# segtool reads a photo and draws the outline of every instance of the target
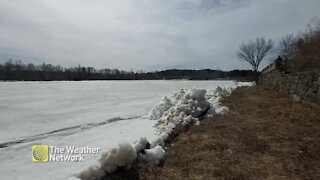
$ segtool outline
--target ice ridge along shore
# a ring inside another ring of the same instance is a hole
[[[217,114],[223,114],[228,112],[228,108],[220,105],[220,99],[231,94],[232,90],[241,84],[238,84],[233,87],[218,87],[214,90],[208,91],[205,89],[194,88],[190,89],[181,89],[177,92],[175,92],[169,96],[163,98],[161,101],[154,105],[147,115],[142,117],[151,121],[156,121],[154,126],[155,138],[143,137],[131,144],[126,142],[119,143],[117,147],[104,152],[103,152],[98,161],[99,163],[96,165],[91,166],[83,170],[68,179],[80,179],[84,180],[95,179],[102,179],[105,175],[116,171],[118,167],[123,167],[130,168],[131,164],[138,159],[147,163],[156,164],[162,159],[165,153],[165,142],[169,137],[182,131],[187,126],[191,124],[199,125],[200,123],[199,117],[203,116],[206,117],[211,117]],[[240,86],[251,85],[249,82],[244,84]]]

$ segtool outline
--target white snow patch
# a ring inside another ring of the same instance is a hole
[[[97,165],[95,166],[91,166],[81,172],[78,176],[79,177],[74,176],[70,178],[68,179],[70,180],[74,180],[72,179],[77,180],[99,180],[103,178],[105,174],[105,172],[100,168],[101,167]]]
[[[130,168],[131,165],[137,157],[137,153],[135,150],[129,143],[124,142],[119,144],[117,148],[114,148],[109,151],[104,152],[99,159],[100,164],[96,166],[91,166],[86,169],[79,174],[78,177],[83,180],[100,179],[106,174],[104,173],[111,173],[115,171],[118,167],[125,167]]]
[[[143,152],[145,153],[139,153],[138,155],[139,159],[141,159],[151,164],[158,164],[161,159],[162,159],[165,154],[165,150],[160,146],[158,145],[153,148],[149,149],[147,149]]]
[[[122,166],[128,166],[137,158],[137,154],[133,147],[130,144],[126,143],[120,143],[118,148],[113,148],[111,151],[103,153],[99,160],[100,164],[101,162],[101,167],[105,172],[110,173],[115,171],[117,167]]]
[[[149,143],[147,139],[145,137],[141,137],[143,138],[140,138],[140,140],[134,142],[133,144],[133,148],[134,148],[136,152],[140,152],[140,151],[144,150]]]
[[[197,118],[201,115],[206,111],[210,109],[210,104],[207,99],[205,95],[207,90],[203,89],[192,88],[194,89],[181,89],[177,92],[173,93],[171,96],[163,98],[163,100],[159,103],[154,106],[149,113],[149,119],[153,119],[158,121],[155,126],[158,134],[164,133],[170,135],[175,128],[175,130],[181,126],[187,125],[193,122],[198,124],[199,119]]]

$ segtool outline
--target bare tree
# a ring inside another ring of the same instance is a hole
[[[258,69],[261,62],[264,58],[266,56],[271,52],[274,43],[271,39],[267,40],[264,37],[258,38],[253,41],[249,41],[248,43],[242,43],[240,46],[238,52],[237,50],[237,55],[240,59],[245,61],[249,63],[252,67],[252,68],[255,73],[255,78],[257,83],[258,77]]]
[[[304,33],[305,39],[307,39],[311,38],[316,35],[319,34],[320,34],[320,18],[318,17],[313,17],[310,22],[307,26],[306,32]]]
[[[297,41],[295,37],[291,34],[292,35],[286,35],[283,37],[282,38],[279,43],[279,47],[280,55],[281,56],[286,60],[288,60],[291,55],[292,55],[295,50],[297,46]]]

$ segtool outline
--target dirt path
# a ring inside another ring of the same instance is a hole
[[[171,146],[168,147],[162,167],[153,167],[142,164],[137,165],[132,176],[125,178],[140,179],[320,179],[320,108],[309,105],[293,102],[288,98],[275,92],[267,91],[259,87],[245,87],[235,90],[231,96],[225,99],[223,103],[230,108],[230,112],[224,115],[202,121],[200,126],[192,126],[189,131],[182,133],[174,139]]]

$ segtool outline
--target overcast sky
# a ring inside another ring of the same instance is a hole
[[[60,64],[67,67],[80,64],[86,66],[92,66],[96,68],[117,68],[127,70],[137,70],[142,69],[148,71],[172,68],[189,68],[196,69],[207,68],[228,70],[236,68],[244,69],[249,67],[246,63],[238,60],[235,53],[241,42],[261,36],[276,40],[284,34],[293,33],[304,30],[311,18],[320,15],[320,0],[65,0],[61,1],[55,0],[0,0],[0,61],[4,61],[9,58],[20,59],[24,62]]]

